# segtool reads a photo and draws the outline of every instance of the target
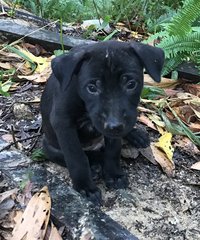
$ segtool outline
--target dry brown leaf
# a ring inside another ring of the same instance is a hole
[[[0,57],[1,55],[5,57],[5,61],[6,59],[8,62],[8,58],[11,58],[15,60],[20,59],[24,59],[22,57],[14,53],[6,51],[0,51]]]
[[[157,165],[157,162],[155,160],[151,147],[147,147],[147,148],[138,149],[140,153],[152,163],[155,165]]]
[[[5,134],[0,137],[5,141],[9,143],[13,142],[13,136],[10,134]]]
[[[22,210],[17,210],[13,213],[15,214],[13,218],[13,219],[15,223],[19,222],[22,218],[23,213]]]
[[[19,80],[20,79],[24,79],[35,82],[36,83],[42,83],[46,82],[49,77],[51,73],[50,62],[49,65],[46,69],[45,67],[45,70],[41,73],[35,73],[31,75],[28,76],[24,75],[18,75]]]
[[[9,91],[14,91],[19,87],[20,83],[13,83],[10,88]]]
[[[198,119],[199,118],[200,120],[200,104],[198,105],[192,104],[191,102],[190,106],[194,112]]]
[[[185,152],[189,154],[193,153],[194,157],[196,157],[198,158],[199,154],[200,156],[200,151],[194,143],[188,138],[184,136],[177,136],[174,144],[174,147],[178,147],[185,151]]]
[[[165,94],[169,97],[175,97],[177,95],[178,91],[173,89],[164,89]]]
[[[13,235],[12,240],[34,240],[43,239],[45,235],[47,227],[49,221],[51,204],[51,200],[49,195],[48,188],[45,186],[31,198],[24,212],[20,221],[18,221],[12,233]]]
[[[8,70],[12,68],[12,66],[9,62],[5,62],[5,63],[0,62],[0,68],[2,68]]]
[[[198,162],[197,162],[191,166],[191,169],[200,170],[200,161]]]
[[[174,107],[173,108],[173,109],[181,120],[186,123],[188,123],[196,121],[196,116],[194,112],[190,106],[188,105],[182,105],[184,106]]]
[[[200,121],[195,121],[197,122],[188,124],[188,128],[189,127],[191,131],[196,132],[200,132]]]
[[[182,87],[184,90],[190,93],[199,97],[200,97],[200,85],[198,84],[183,84]]]
[[[59,233],[57,229],[51,221],[51,228],[50,235],[48,239],[49,240],[62,240],[62,238]]]
[[[158,162],[160,166],[161,166],[163,170],[169,177],[173,177],[175,174],[175,167],[174,162],[169,160],[165,154],[166,153],[163,153],[160,149],[155,146],[155,143],[151,143],[151,148],[156,162]]]
[[[9,190],[0,194],[0,203],[4,201],[6,199],[11,197],[12,195],[17,193],[18,191],[18,189],[16,188]]]
[[[138,117],[138,119],[139,121],[144,124],[150,128],[151,128],[157,131],[157,130],[154,124],[146,115],[142,114]]]
[[[151,113],[155,113],[156,112],[152,110],[141,106],[140,106],[137,108],[139,112]]]
[[[160,83],[156,83],[148,74],[144,74],[144,85],[157,86],[161,88],[174,88],[181,83],[179,82],[181,81],[175,80],[174,80],[166,78],[162,78]]]
[[[165,123],[161,120],[161,117],[156,114],[148,114],[148,118],[154,123],[158,126],[161,127],[165,127]]]

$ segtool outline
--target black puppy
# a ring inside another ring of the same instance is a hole
[[[133,145],[137,147],[147,147],[149,143],[148,135],[144,132],[132,127],[135,125],[137,117],[137,110],[143,85],[143,69],[145,69],[156,82],[159,82],[164,59],[164,54],[161,49],[139,43],[128,43],[113,41],[97,43],[75,48],[67,54],[57,57],[52,62],[52,70],[53,72],[48,81],[41,100],[41,109],[43,121],[43,129],[45,134],[44,141],[44,150],[47,156],[50,160],[64,162],[68,168],[75,189],[86,194],[92,201],[101,201],[101,193],[92,180],[88,158],[82,149],[83,146],[92,140],[100,140],[103,136],[105,145],[103,163],[103,175],[107,186],[117,188],[123,188],[127,186],[128,182],[122,171],[120,164],[121,138],[125,138]]]

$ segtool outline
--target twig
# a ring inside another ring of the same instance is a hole
[[[11,134],[13,139],[13,143],[15,146],[15,148],[19,149],[19,146],[17,142],[16,141],[14,130],[14,128],[12,124],[11,127]]]
[[[41,136],[41,133],[37,134],[36,135],[21,139],[17,140],[16,141],[9,144],[1,149],[0,148],[0,152],[1,152],[8,149],[12,146],[16,144],[17,143],[32,139],[37,137]]]
[[[9,44],[9,46],[12,46],[18,43],[25,38],[35,33],[36,32],[37,32],[47,27],[48,26],[52,25],[58,22],[60,20],[56,20],[56,21],[49,23],[42,27],[33,31],[32,32],[27,34],[15,41]],[[1,49],[0,52],[6,49],[7,47],[7,45]]]

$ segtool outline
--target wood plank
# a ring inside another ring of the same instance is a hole
[[[40,188],[48,184],[48,186],[53,204],[51,209],[54,219],[54,223],[66,227],[68,235],[67,239],[87,239],[83,237],[86,230],[95,239],[108,240],[112,239],[119,240],[137,240],[139,239],[118,223],[110,218],[109,216],[102,212],[100,208],[96,207],[91,203],[89,202],[73,189],[63,180],[63,172],[67,170],[53,163],[34,163],[26,156],[22,153],[12,148],[12,149],[0,152],[0,167],[1,171],[8,181],[13,185],[14,182],[17,187],[24,181],[24,177],[31,173],[30,180],[34,185],[36,187]],[[8,144],[0,139],[0,150]]]
[[[47,48],[53,50],[57,49],[61,49],[60,34],[55,32],[49,31],[32,26],[28,26],[20,24],[17,23],[20,21],[14,20],[0,19],[0,36],[2,36],[7,37],[7,38],[10,42],[18,39],[26,35],[25,39],[29,41],[31,43],[37,43],[43,46],[47,49]],[[65,49],[69,49],[75,46],[86,44],[94,43],[94,41],[90,40],[86,40],[73,37],[64,35],[63,38],[63,42]]]

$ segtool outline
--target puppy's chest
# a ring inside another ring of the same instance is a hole
[[[100,149],[104,144],[104,142],[103,135],[97,131],[95,127],[94,127],[90,118],[87,112],[86,112],[80,117],[79,117],[76,124],[78,133],[79,139],[83,148],[85,151],[96,150]]]

